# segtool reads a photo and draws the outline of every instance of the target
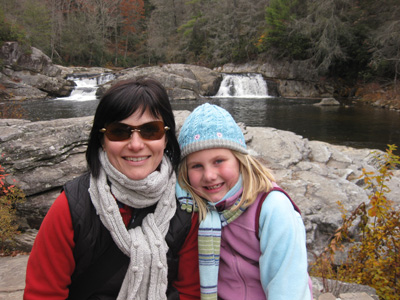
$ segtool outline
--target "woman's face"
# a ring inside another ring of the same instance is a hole
[[[132,180],[140,180],[145,178],[150,174],[155,171],[161,162],[167,142],[165,134],[158,140],[147,140],[142,138],[139,132],[134,131],[129,139],[121,141],[111,141],[104,134],[103,147],[104,151],[106,152],[109,160],[116,169]],[[154,121],[162,121],[162,119],[153,117],[147,109],[140,117],[140,110],[137,110],[136,112],[127,118],[119,122],[132,126],[139,126],[146,123]]]

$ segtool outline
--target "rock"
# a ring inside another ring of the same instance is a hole
[[[311,98],[332,97],[334,90],[334,88],[326,82],[320,80],[317,73],[314,69],[307,67],[307,62],[303,61],[294,61],[290,62],[286,61],[279,61],[272,59],[266,63],[251,62],[243,64],[237,64],[229,63],[214,69],[221,73],[258,73],[263,75],[266,80],[273,80],[277,86],[277,92],[279,96],[289,98],[295,97],[298,98]]]
[[[262,74],[267,83],[272,96],[311,98],[331,97],[334,89],[325,82],[320,81],[316,73],[312,70],[303,66],[304,62],[293,62],[275,61],[268,63],[262,63],[252,62],[238,65],[234,64],[227,64],[213,70],[202,66],[181,64],[166,64],[158,66],[129,68],[116,72],[103,68],[65,67],[53,64],[50,58],[38,49],[32,47],[27,49],[15,42],[5,42],[0,49],[0,58],[4,62],[0,75],[0,83],[4,88],[0,90],[0,99],[9,100],[38,99],[48,97],[62,97],[70,95],[75,85],[72,81],[65,79],[67,75],[76,74],[94,74],[111,73],[115,74],[117,80],[129,79],[141,76],[153,77],[161,82],[166,88],[171,99],[190,100],[216,95],[222,80],[222,73],[257,73]],[[99,87],[97,96],[101,96],[115,81],[111,81]]]
[[[370,149],[358,149],[342,146],[337,146],[317,141],[310,141],[291,132],[271,128],[247,127],[241,123],[249,151],[267,165],[274,173],[279,184],[286,190],[301,209],[307,233],[307,246],[312,260],[312,253],[319,253],[341,221],[341,213],[336,201],[340,200],[349,211],[363,201],[369,201],[363,181],[359,180],[362,168],[376,172],[377,162]],[[86,117],[35,122],[12,119],[0,119],[0,164],[12,175],[6,178],[11,184],[13,179],[23,188],[28,197],[26,203],[18,207],[21,226],[26,232],[17,238],[18,248],[28,252],[31,248],[38,229],[45,214],[59,193],[63,184],[86,171],[85,152],[93,116]],[[368,287],[341,283],[331,283],[331,291],[333,295],[352,293],[364,293],[376,300],[375,290]],[[4,299],[21,299],[20,283],[23,278],[25,265],[19,264],[19,259],[15,259],[19,269],[19,282],[14,288],[12,284],[5,285],[13,288],[2,289],[0,285],[0,299],[5,293],[9,298]],[[388,183],[391,191],[387,196],[398,205],[400,200],[395,196],[400,194],[400,170],[394,170],[392,181]],[[9,264],[9,260],[0,258],[0,279],[6,278],[2,274],[18,268]],[[174,111],[178,132],[190,111]],[[315,300],[320,298],[323,285],[319,279],[313,277],[313,291]],[[383,151],[375,150],[379,156]]]
[[[6,76],[5,74],[0,73],[0,84],[5,88],[0,91],[0,99],[5,100],[11,99],[12,100],[25,100],[28,94],[30,99],[38,99],[45,98],[48,94],[38,89],[28,85],[15,78]]]
[[[340,104],[340,102],[333,98],[323,98],[321,101],[321,102],[313,104],[316,106],[339,106]]]
[[[319,300],[323,299],[324,300],[336,299],[343,300],[347,299],[348,300],[352,299],[357,300],[380,300],[376,293],[375,289],[368,286],[353,283],[349,283],[333,280],[325,279],[324,281],[320,278],[312,277],[313,294],[313,298]]]
[[[39,195],[44,192],[48,192],[55,188],[59,188],[66,180],[71,179],[80,174],[86,170],[85,160],[83,155],[86,149],[87,139],[91,126],[93,117],[85,117],[83,118],[59,119],[50,121],[32,122],[27,122],[21,125],[2,126],[2,132],[0,136],[0,152],[5,154],[1,160],[1,165],[17,178],[20,186],[28,196]]]
[[[25,278],[26,266],[29,255],[19,255],[14,257],[0,257],[0,299],[9,300],[17,300],[22,299],[24,287],[25,287]]]
[[[138,67],[125,69],[120,72],[115,73],[117,79],[109,82],[100,87],[97,92],[97,96],[101,96],[116,80],[125,80],[145,76],[154,78],[161,82],[165,87],[170,98],[172,99],[191,100],[201,98],[201,97],[214,95],[218,92],[219,86],[222,79],[222,75],[207,68],[193,65],[175,64],[167,64],[165,65],[140,68]]]
[[[364,292],[362,293],[348,293],[340,294],[340,296],[339,296],[341,300],[373,300],[373,298],[369,296],[369,295]]]
[[[272,170],[281,186],[286,189],[301,210],[307,232],[307,246],[312,260],[311,252],[318,254],[341,222],[341,212],[336,201],[341,201],[344,207],[350,211],[361,203],[369,200],[363,181],[359,179],[363,168],[376,173],[377,164],[371,149],[358,149],[342,146],[337,146],[317,141],[310,141],[291,132],[271,128],[249,127],[241,124],[250,153],[256,156]],[[85,151],[93,117],[87,117],[35,122],[19,120],[0,120],[0,163],[12,176],[6,178],[11,184],[13,178],[29,198],[26,203],[18,207],[22,228],[27,229],[38,229],[45,214],[60,191],[63,184],[86,171]],[[388,184],[392,191],[386,196],[398,205],[400,200],[396,195],[400,194],[400,170],[395,170],[393,178]],[[175,111],[177,127],[179,131],[185,118],[189,115],[190,111]],[[376,150],[377,155],[384,152]]]
[[[47,96],[66,96],[70,94],[74,86],[73,82],[64,79],[60,68],[52,63],[51,59],[38,49],[33,47],[27,49],[15,42],[4,42],[0,49],[0,57],[3,67],[1,71],[0,83],[5,88],[0,95],[0,98],[4,100],[7,99],[18,100],[27,98],[32,99],[44,98]]]
[[[18,255],[14,257],[0,257],[0,299],[5,300],[19,300],[23,298],[23,292],[25,287],[26,267],[29,256],[27,255]],[[331,293],[320,293],[321,283],[317,278],[312,278],[313,286],[313,298],[316,300],[337,300],[335,299],[346,300],[352,299],[357,300],[378,300],[373,289],[369,288],[368,292],[360,292],[360,287],[353,285],[347,288],[345,293],[343,290],[340,294],[341,298],[337,298]]]
[[[316,299],[321,300],[334,300],[338,299],[332,294],[330,293],[326,293],[321,295]]]

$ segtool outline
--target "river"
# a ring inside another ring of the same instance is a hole
[[[230,97],[228,98],[209,98],[201,100],[175,100],[171,102],[174,110],[192,110],[199,105],[205,102],[214,103],[228,110],[238,122],[243,122],[248,126],[272,127],[293,132],[311,140],[324,141],[333,144],[344,145],[359,148],[365,148],[385,150],[388,143],[400,146],[400,112],[366,106],[315,106],[316,100],[273,98],[244,98]],[[99,100],[81,101],[51,99],[49,100],[36,100],[13,103],[14,107],[9,109],[26,119],[33,121],[46,120],[94,115]]]

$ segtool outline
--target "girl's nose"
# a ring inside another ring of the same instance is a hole
[[[140,132],[133,131],[129,141],[128,146],[130,149],[136,152],[142,149],[144,146],[143,140],[139,133]]]
[[[214,181],[218,176],[217,175],[215,171],[211,168],[205,168],[204,173],[204,179],[208,182]]]

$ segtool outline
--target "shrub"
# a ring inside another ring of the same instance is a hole
[[[5,178],[10,174],[6,174],[4,169],[0,164],[0,246],[1,252],[7,254],[12,249],[10,249],[13,244],[15,236],[20,233],[18,230],[18,226],[16,221],[16,205],[25,201],[25,196],[22,190],[14,185],[10,185],[6,183]]]
[[[324,288],[326,292],[330,289],[327,279],[333,279],[371,286],[375,289],[380,299],[389,300],[397,299],[400,292],[400,211],[396,209],[393,202],[385,196],[391,191],[387,184],[393,176],[392,170],[400,166],[400,157],[394,154],[397,148],[395,145],[389,145],[384,156],[374,153],[379,165],[378,174],[364,170],[362,176],[366,185],[366,189],[370,190],[368,204],[362,203],[347,216],[348,213],[340,202],[339,204],[343,214],[343,225],[337,229],[325,250],[319,255],[311,267],[311,275],[322,277],[324,281]],[[346,259],[335,265],[335,256],[340,252],[345,252]],[[349,233],[355,228],[359,229],[357,234],[353,236]],[[345,250],[345,242],[349,243],[349,248]]]

